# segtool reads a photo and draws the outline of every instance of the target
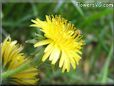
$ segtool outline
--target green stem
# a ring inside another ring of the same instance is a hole
[[[30,65],[30,61],[27,61],[26,63],[17,68],[13,70],[11,70],[1,73],[2,80],[3,79],[9,78],[8,77],[18,73],[23,71],[29,67]]]

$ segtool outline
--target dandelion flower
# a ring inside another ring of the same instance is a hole
[[[81,50],[83,45],[84,45],[84,41],[82,40],[82,36],[80,32],[80,30],[76,29],[73,24],[72,24],[60,16],[46,16],[46,21],[41,21],[41,20],[37,18],[34,20],[32,20],[33,24],[30,26],[41,28],[39,29],[43,32],[46,39],[39,41],[35,44],[34,43],[34,47],[38,47],[43,45],[47,45],[44,51],[44,56],[42,57],[42,61],[46,61],[47,58],[48,60],[48,57],[51,62],[51,64],[55,64],[55,63],[59,62],[59,67],[62,68],[62,72],[66,71],[69,72],[72,65],[73,69],[77,68],[76,67],[77,64],[78,66],[79,61],[81,58],[81,54],[82,54]]]
[[[23,49],[22,46],[21,47],[18,43],[17,45],[17,41],[11,41],[11,38],[9,36],[4,40],[3,44],[2,42],[0,46],[1,48],[1,57],[0,57],[2,60],[2,68],[3,72],[5,72],[9,70],[13,70],[17,68],[28,61],[29,61],[28,58],[25,57],[24,53],[21,53],[22,49]],[[3,85],[4,83],[5,85],[7,81],[8,82],[7,84],[17,84],[17,85],[21,84],[19,85],[27,85],[31,84],[34,85],[38,80],[36,77],[37,73],[38,75],[37,71],[38,71],[37,69],[33,67],[29,67],[28,69],[23,70],[23,71],[13,75],[9,77],[7,77],[9,78],[5,80],[5,82],[3,81]]]

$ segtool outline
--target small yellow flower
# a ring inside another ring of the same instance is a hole
[[[41,28],[39,29],[43,32],[46,39],[38,42],[34,45],[34,47],[38,47],[43,45],[47,45],[47,46],[44,51],[44,55],[42,59],[42,61],[45,61],[48,57],[49,59],[52,63],[53,64],[55,64],[58,60],[59,62],[59,67],[62,68],[62,72],[64,72],[66,69],[68,73],[69,72],[71,65],[75,70],[77,63],[78,65],[80,58],[81,60],[81,56],[79,56],[83,53],[81,51],[83,44],[84,46],[84,40],[83,42],[82,37],[80,31],[81,30],[76,29],[73,24],[72,24],[68,22],[63,18],[60,17],[62,16],[46,16],[46,21],[41,21],[41,20],[37,18],[31,22],[35,23],[30,26]]]
[[[8,37],[4,40],[3,44],[2,42],[0,46],[1,48],[1,55],[0,59],[2,59],[2,68],[3,72],[5,72],[9,70],[12,70],[17,68],[28,61],[30,60],[27,58],[26,59],[24,53],[21,53],[22,49],[23,49],[22,46],[21,47],[18,43],[17,45],[17,41],[11,41],[11,39],[12,38]],[[35,84],[38,80],[36,77],[37,73],[38,74],[37,70],[38,71],[37,69],[33,67],[29,67],[29,68],[19,73],[13,75],[6,80],[8,80],[8,84],[19,84],[17,85],[21,84],[24,85]],[[4,84],[4,81],[3,82]],[[5,83],[6,85],[6,82]]]

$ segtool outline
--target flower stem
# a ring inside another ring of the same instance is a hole
[[[23,71],[29,67],[30,65],[30,61],[28,61],[24,64],[23,64],[19,67],[13,70],[11,70],[1,73],[2,80],[3,79],[9,78],[8,77],[18,73]]]

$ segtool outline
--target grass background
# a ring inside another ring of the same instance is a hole
[[[11,38],[16,40],[25,47],[24,52],[29,55],[34,52],[38,51],[33,46],[33,44],[28,43],[24,42],[35,37],[35,33],[41,33],[36,29],[34,29],[30,27],[31,21],[31,19],[35,19],[37,17],[43,20],[45,19],[45,15],[60,15],[68,20],[72,23],[78,28],[82,31],[85,37],[84,40],[86,41],[86,45],[84,46],[82,58],[79,65],[76,70],[72,70],[68,73],[61,73],[61,69],[53,69],[53,67],[48,64],[49,62],[44,63],[44,64],[39,67],[40,72],[38,77],[40,78],[38,84],[98,84],[113,83],[114,85],[114,64],[113,47],[112,42],[114,41],[112,36],[114,23],[113,20],[114,19],[113,15],[113,8],[99,7],[80,7],[75,5],[75,2],[72,1],[68,3],[66,2],[61,2],[59,1],[55,3],[49,2],[51,3],[3,3],[2,6],[2,35],[3,39],[8,35],[10,34]]]

